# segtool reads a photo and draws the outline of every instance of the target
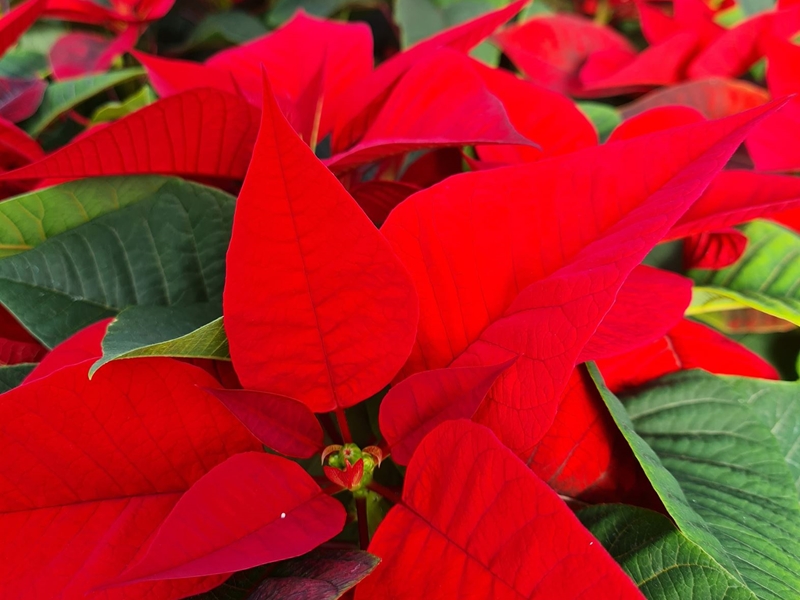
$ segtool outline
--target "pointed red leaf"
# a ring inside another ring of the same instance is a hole
[[[739,259],[747,247],[747,237],[737,229],[728,228],[721,230],[700,233],[685,239],[683,247],[684,269],[721,269],[731,265]]]
[[[34,140],[24,131],[10,121],[0,118],[0,164],[4,170],[8,170],[19,167],[39,159],[44,156],[44,152],[38,143]]]
[[[353,466],[346,459],[344,469],[340,469],[329,466],[323,466],[323,471],[329,480],[335,484],[345,489],[353,489],[358,487],[363,477],[364,471],[364,462],[362,457]]]
[[[73,335],[50,351],[25,379],[26,383],[45,377],[63,368],[89,361],[94,362],[103,356],[102,342],[107,329],[113,318],[108,318],[84,328]]]
[[[142,23],[162,18],[172,7],[176,0],[122,0],[112,3],[113,8],[107,8],[101,4],[92,0],[47,0],[45,13],[48,17],[90,24],[117,27],[122,23]]]
[[[608,139],[607,143],[629,139],[643,135],[676,127],[700,122],[704,120],[702,114],[694,108],[683,106],[665,106],[654,108],[633,116],[622,123],[612,132]]]
[[[316,417],[305,405],[288,397],[248,390],[207,389],[235,415],[262,444],[284,455],[299,458],[309,458],[323,449],[323,431]]]
[[[368,549],[382,559],[375,571],[357,587],[356,600],[382,597],[388,600],[416,599],[421,597],[462,598],[467,590],[472,597],[498,600],[532,598],[573,598],[607,600],[610,592],[617,599],[643,599],[635,584],[582,525],[560,498],[507,449],[485,428],[464,420],[446,423],[428,435],[418,449],[407,470],[402,505],[394,506],[385,519]]]
[[[694,33],[686,32],[677,34],[662,42],[647,48],[624,64],[616,64],[617,68],[609,72],[609,67],[603,63],[597,64],[597,55],[589,57],[580,72],[580,80],[585,92],[603,92],[603,95],[613,95],[628,90],[635,90],[642,87],[666,85],[671,85],[684,79],[685,70],[698,48],[698,37]]]
[[[354,405],[382,389],[403,365],[414,339],[418,314],[416,295],[408,274],[387,243],[349,194],[291,129],[270,92],[265,94],[265,107],[252,163],[237,203],[232,238],[227,257],[227,275],[224,296],[225,325],[234,364],[244,387],[294,397],[318,412]]]
[[[491,69],[476,62],[472,65],[481,77],[488,90],[501,101],[512,125],[519,133],[538,144],[540,148],[525,146],[480,146],[475,149],[482,160],[496,163],[513,164],[524,162],[532,162],[541,158],[565,154],[596,145],[598,140],[594,126],[568,97],[519,78],[501,69]]]
[[[692,79],[704,79],[710,77],[737,77],[745,73],[763,54],[762,38],[766,33],[772,22],[770,14],[762,14],[749,18],[723,33],[700,52],[693,60],[688,70],[688,76]]]
[[[616,392],[640,385],[651,380],[681,369],[701,368],[713,373],[772,379],[780,379],[773,366],[743,346],[708,327],[690,320],[683,320],[662,339],[635,351],[596,362],[609,388]]]
[[[358,184],[350,189],[350,193],[374,224],[380,227],[392,209],[409,196],[420,189],[416,185],[395,181],[374,180]]]
[[[657,497],[633,453],[615,423],[586,370],[581,366],[574,370],[568,382],[552,425],[533,451],[526,462],[537,475],[559,494],[590,503],[602,503],[619,502],[657,508]]]
[[[561,391],[582,348],[595,331],[630,272],[701,193],[763,112],[757,112],[679,128],[527,165],[460,175],[406,199],[388,218],[382,230],[412,274],[420,300],[421,311],[418,337],[403,374],[444,367],[496,364],[518,355],[521,359],[500,377],[474,418],[493,427],[509,446],[522,453],[536,443],[552,421]],[[619,177],[614,169],[620,165],[638,177]],[[652,161],[649,150],[660,147],[662,160]],[[537,202],[530,202],[529,189],[535,189]]]
[[[633,269],[617,295],[613,305],[582,351],[579,360],[581,362],[619,354],[654,341],[662,337],[676,324],[680,322],[691,301],[692,291],[692,280],[667,271],[641,265]]]
[[[318,75],[320,66],[324,64],[323,75],[325,104],[322,109],[327,112],[327,102],[335,103],[346,88],[368,76],[373,67],[372,37],[370,28],[364,23],[351,23],[320,19],[307,15],[301,9],[285,24],[275,31],[242,45],[219,52],[206,61],[207,66],[231,73],[245,96],[258,107],[262,105],[262,86],[261,69],[265,69],[276,96],[287,99],[289,105],[294,103]]]
[[[19,4],[12,10],[0,18],[0,55],[4,54],[35,21],[42,13],[48,0],[28,0]]]
[[[613,52],[615,64],[624,64],[631,61],[636,55],[633,48],[624,36],[607,27],[602,27],[587,19],[570,14],[560,14],[528,20],[520,25],[507,28],[495,35],[494,39],[503,51],[522,72],[535,83],[556,91],[568,94],[580,93],[583,87],[578,78],[579,71],[586,60],[597,52]]]
[[[517,360],[513,358],[507,361],[488,366],[431,370],[414,374],[391,388],[381,403],[379,416],[380,430],[391,449],[393,460],[398,464],[407,465],[417,447],[428,433],[445,421],[466,418],[471,418],[498,377]]]
[[[256,127],[259,111],[238,97],[210,89],[198,89],[160,100],[115,122],[96,132],[90,131],[83,137],[30,165],[2,175],[0,179],[74,178],[97,176],[153,173],[215,178],[242,179],[249,163],[256,134]]]
[[[672,229],[667,237],[673,239],[707,231],[733,226],[756,218],[774,216],[788,209],[800,206],[800,179],[794,177],[759,173],[750,171],[726,170],[717,176],[703,195],[687,212]]]
[[[398,80],[416,63],[427,58],[439,49],[448,48],[465,54],[493,33],[497,28],[510,20],[526,5],[529,0],[517,0],[507,6],[481,16],[439,33],[394,56],[382,64],[361,81],[356,81],[343,92],[340,98],[330,105],[331,113],[336,118],[332,124],[332,149],[334,153],[340,153],[351,147],[364,135]],[[323,127],[324,132],[328,132],[328,127]]]
[[[260,449],[260,445],[220,403],[197,386],[214,386],[214,379],[193,367],[170,359],[137,359],[110,364],[88,380],[89,363],[64,368],[41,379],[22,385],[0,396],[0,418],[4,424],[0,436],[0,526],[4,534],[0,539],[0,584],[5,598],[82,598],[90,590],[118,576],[130,562],[143,554],[161,523],[185,491],[206,472],[235,453]],[[224,576],[127,587],[108,593],[109,600],[133,600],[145,597],[160,600],[172,600],[204,591],[222,582]]]
[[[536,144],[517,132],[511,124],[501,102],[489,92],[468,58],[454,51],[445,49],[410,69],[397,85],[359,144],[344,153],[333,156],[326,164],[333,172],[340,172],[393,155],[421,149],[482,144],[519,144],[530,146]]]
[[[154,537],[148,552],[116,580],[113,584],[186,578],[229,573],[302,555],[339,533],[345,522],[345,511],[340,503],[323,492],[310,476],[296,463],[280,457],[258,452],[248,452],[235,455],[212,469],[195,483],[179,500]]]
[[[168,97],[189,90],[208,87],[232,94],[239,94],[240,90],[230,71],[215,68],[191,61],[165,58],[134,51],[133,56],[140,62],[147,72],[151,84],[160,97]]]

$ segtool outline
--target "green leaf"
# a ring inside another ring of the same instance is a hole
[[[209,14],[193,29],[191,34],[185,43],[181,45],[181,52],[194,51],[204,49],[219,49],[228,46],[241,44],[263,35],[267,33],[267,29],[260,20],[242,11],[233,10]]]
[[[406,48],[439,32],[507,5],[510,1],[504,0],[396,0],[394,8],[394,18],[400,29],[401,48]],[[497,65],[501,53],[489,43],[482,43],[470,53],[474,57],[490,65]]]
[[[614,108],[608,105],[602,103],[589,101],[576,102],[578,107],[594,125],[601,143],[605,142],[613,130],[621,123],[622,119],[618,111]]]
[[[97,108],[91,118],[91,123],[94,124],[113,121],[132,113],[154,102],[157,98],[156,94],[149,85],[144,85],[135,93],[131,95],[121,102],[113,101],[107,103]]]
[[[679,531],[667,517],[649,510],[625,505],[599,505],[581,510],[577,514],[578,518],[603,545],[639,587],[648,600],[755,600],[754,594],[726,572],[705,552]]]
[[[269,26],[274,28],[279,26],[292,17],[297,10],[301,9],[310,15],[321,17],[328,17],[341,10],[353,2],[350,0],[278,0],[274,5],[268,16],[268,22]]]
[[[693,301],[686,314],[696,314],[745,307],[753,308],[800,326],[800,252],[800,235],[775,223],[758,220],[740,227],[749,240],[747,248],[738,261],[729,267],[717,271],[705,270],[694,270],[689,273],[698,286],[693,293]]]
[[[744,583],[762,600],[796,598],[800,587],[800,506],[792,477],[776,439],[726,380],[701,371],[684,371],[662,378],[635,395],[626,397],[624,406],[605,386],[597,368],[591,365],[590,372],[615,421],[628,441],[669,513],[684,534],[703,549],[735,578]]]
[[[774,8],[775,4],[774,0],[738,0],[738,4],[741,8],[743,13],[747,17],[770,11]]]
[[[13,48],[0,58],[0,77],[9,78],[31,78],[47,72],[50,68],[48,58],[42,54],[28,50],[24,50],[17,48]]]
[[[33,369],[37,365],[32,363],[24,363],[20,364],[0,366],[0,394],[10,390],[18,386]]]
[[[751,408],[754,413],[771,432],[776,439],[794,479],[796,489],[800,494],[800,382],[771,381],[738,377],[724,377],[739,400]]]
[[[220,303],[224,279],[225,255],[229,241],[235,199],[221,191],[175,178],[157,177],[124,177],[95,179],[65,184],[0,203],[0,249],[13,254],[0,260],[0,300],[29,331],[50,348],[83,327],[135,305],[187,306],[199,303]],[[12,243],[3,245],[8,238]]]
[[[142,76],[145,72],[139,68],[131,68],[98,75],[75,78],[52,83],[47,87],[41,105],[35,114],[20,125],[33,137],[37,137],[62,114],[74,108],[80,104],[103,91],[120,84]]]
[[[93,364],[89,372],[92,376],[101,366],[113,360],[149,356],[166,356],[184,358],[205,358],[221,360],[230,360],[226,335],[222,325],[221,305],[204,303],[182,307],[164,306],[132,306],[122,311],[109,326],[102,343],[103,357]]]

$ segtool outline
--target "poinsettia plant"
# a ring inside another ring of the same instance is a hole
[[[796,144],[800,13],[794,3],[724,2],[475,3],[396,0],[392,3],[27,0],[0,7],[0,597],[9,599],[202,600],[473,598],[791,600],[800,591],[800,387],[796,384],[800,315],[800,159]]]

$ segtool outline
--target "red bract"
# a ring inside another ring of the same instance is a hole
[[[227,262],[228,268],[224,297],[225,324],[232,357],[243,386],[299,399],[315,411],[328,411],[358,403],[383,388],[402,366],[413,342],[418,316],[417,300],[409,276],[385,240],[347,192],[298,137],[281,113],[272,93],[266,92],[261,126],[252,162],[238,201]]]
[[[778,379],[778,375],[774,368],[748,349],[707,327],[695,322],[684,320],[670,331],[664,338],[635,351],[597,362],[607,385],[616,392],[636,386],[669,373],[682,369],[701,368],[714,373],[773,379]]]
[[[198,178],[227,179],[242,179],[249,163],[255,138],[258,111],[239,97],[210,89],[188,91],[152,104],[98,130],[88,134],[34,163],[1,176],[0,179],[70,179],[83,177],[145,173],[177,174]]]
[[[701,233],[687,238],[684,242],[684,268],[689,269],[699,268],[706,269],[719,269],[729,266],[738,260],[746,249],[747,243],[747,237],[736,229],[729,228],[721,230]]]
[[[583,348],[614,303],[614,299],[631,270],[694,202],[763,112],[719,121],[692,125],[525,166],[461,175],[411,197],[393,212],[382,229],[412,274],[421,303],[419,334],[403,373],[409,374],[422,370],[497,364],[518,355],[519,360],[500,378],[473,418],[492,427],[509,447],[524,456],[542,436],[555,416],[560,393]],[[618,164],[637,176],[620,179],[613,172]],[[649,149],[662,148],[662,161],[651,161]],[[394,423],[401,415],[388,413],[381,419]],[[531,202],[528,189],[536,189],[536,202]]]
[[[47,86],[45,82],[38,79],[22,79],[0,78],[0,118],[16,123],[26,119],[35,113],[41,102]]]
[[[66,367],[0,396],[0,413],[5,427],[0,435],[2,482],[0,486],[0,519],[4,533],[0,547],[3,564],[0,580],[5,598],[83,598],[85,593],[117,576],[146,549],[156,530],[187,489],[208,470],[235,453],[258,449],[258,443],[217,401],[198,388],[196,384],[214,385],[210,377],[193,367],[162,358],[110,364],[88,380],[89,361]],[[108,593],[107,598],[180,598],[218,585],[224,576],[127,587]]]
[[[429,435],[418,449],[407,470],[402,505],[394,507],[386,517],[369,549],[383,560],[373,573],[357,588],[356,599],[458,598],[466,593],[479,598],[508,599],[532,598],[641,599],[642,594],[591,534],[586,531],[563,501],[485,428],[464,420],[444,424]]]
[[[0,19],[0,55],[4,54],[33,23],[41,14],[49,0],[26,0]]]
[[[171,8],[176,0],[110,0],[108,8],[91,0],[45,0],[46,6],[45,15],[54,18],[84,23],[114,27],[127,23],[141,23],[161,19]]]
[[[340,503],[326,494],[300,466],[288,460],[258,452],[247,452],[233,456],[204,475],[182,496],[155,535],[148,551],[130,568],[119,577],[115,584],[190,578],[229,573],[304,554],[340,532],[344,524],[345,512]]]
[[[482,144],[511,144],[534,146],[534,142],[519,134],[510,123],[501,102],[489,92],[467,58],[452,50],[441,50],[428,60],[422,61],[407,72],[397,84],[359,143],[346,152],[334,156],[325,164],[336,173],[392,155],[428,148]]]

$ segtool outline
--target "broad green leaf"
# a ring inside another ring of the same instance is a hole
[[[21,124],[23,128],[33,137],[37,137],[62,114],[69,111],[90,98],[109,88],[142,76],[145,72],[139,68],[131,68],[98,75],[75,78],[52,83],[48,86],[39,109],[32,117]]]
[[[576,102],[578,107],[594,125],[601,143],[605,142],[613,130],[621,123],[622,119],[618,111],[614,108],[608,105],[601,103],[589,101]]]
[[[34,248],[48,239],[108,213],[116,211],[145,199],[162,196],[192,195],[210,190],[175,178],[156,176],[137,176],[133,177],[112,177],[85,179],[66,183],[22,195],[0,202],[0,259]]]
[[[154,102],[157,98],[156,94],[149,85],[144,85],[135,93],[131,95],[121,102],[115,101],[109,102],[97,108],[91,118],[91,123],[94,124],[113,121],[132,113]]]
[[[635,395],[626,397],[624,406],[604,385],[595,366],[590,371],[613,417],[634,451],[669,513],[684,534],[703,549],[734,577],[742,582],[762,600],[796,598],[800,590],[800,506],[791,473],[776,439],[726,379],[700,371],[684,371],[660,379]]]
[[[223,12],[212,13],[208,15],[195,27],[187,40],[181,47],[182,52],[204,49],[218,49],[233,45],[241,44],[267,33],[267,29],[260,20],[242,11],[231,10]]]
[[[221,360],[230,360],[226,336],[222,324],[221,305],[206,303],[186,306],[132,306],[122,311],[109,326],[102,343],[103,357],[92,365],[90,375],[94,374],[101,366],[113,360],[149,356],[167,356],[183,358],[207,358]]]
[[[34,52],[45,56],[49,55],[50,50],[54,43],[65,34],[69,32],[69,28],[67,23],[63,21],[44,19],[39,19],[23,34],[17,43],[17,49]]]
[[[800,382],[770,381],[738,377],[724,377],[735,394],[736,398],[751,408],[764,425],[768,427],[776,439],[794,479],[796,489],[800,494]]]
[[[155,177],[95,179],[67,184],[0,203],[0,244],[10,237],[14,244],[5,244],[5,250],[16,253],[0,260],[0,300],[28,330],[50,348],[84,326],[134,305],[185,306],[201,303],[220,303],[224,277],[226,249],[229,241],[235,199],[221,191],[175,178]],[[27,245],[33,249],[20,252]]]
[[[394,8],[394,18],[400,29],[401,46],[405,48],[444,30],[510,4],[508,0],[396,0]],[[482,43],[469,54],[490,65],[497,65],[501,53],[495,47],[487,43]]]
[[[10,390],[18,386],[33,369],[37,365],[28,363],[14,365],[0,366],[0,394]]]
[[[34,77],[49,70],[49,62],[47,57],[42,54],[28,50],[22,50],[18,48],[13,48],[0,58],[0,77],[9,78],[27,78]]]
[[[698,314],[744,307],[753,308],[800,326],[800,235],[775,223],[759,220],[744,225],[741,229],[749,239],[748,247],[738,261],[729,267],[717,271],[703,270],[693,270],[690,274],[698,286],[693,293],[693,301],[686,314]]]
[[[667,517],[649,510],[625,505],[598,505],[581,510],[576,514],[581,521],[620,564],[623,569],[634,581],[648,600],[755,600],[756,596],[724,570],[705,552],[679,531]]]

